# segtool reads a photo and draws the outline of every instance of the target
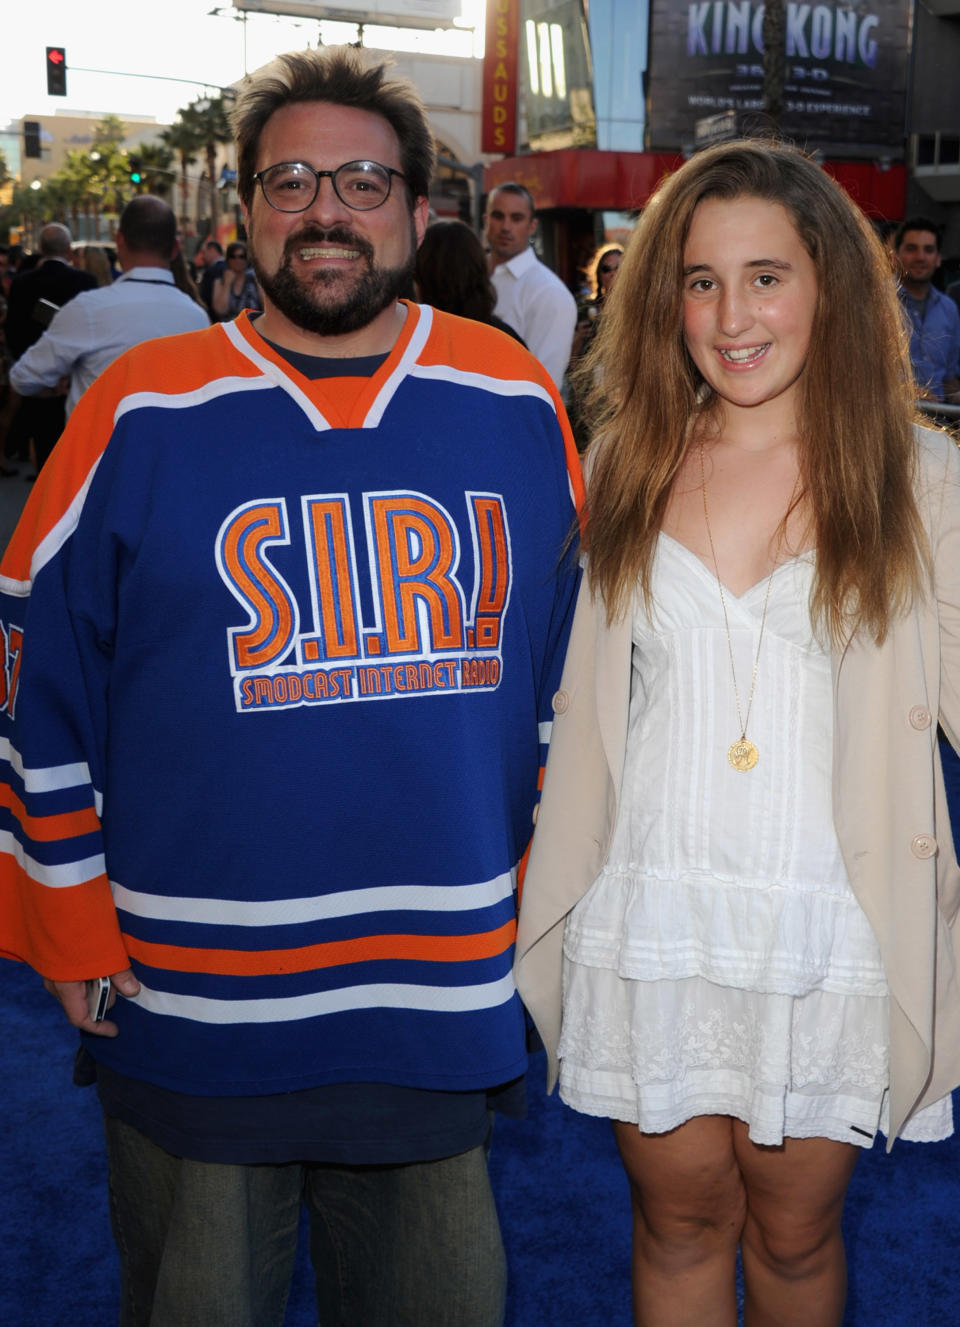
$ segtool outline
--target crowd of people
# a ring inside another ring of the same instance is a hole
[[[41,231],[39,262],[6,283],[10,376],[41,473],[0,569],[6,851],[0,859],[0,952],[31,964],[81,1037],[75,1081],[95,1088],[104,1114],[112,1222],[122,1269],[121,1327],[272,1327],[283,1318],[302,1207],[309,1213],[319,1319],[352,1327],[502,1327],[507,1266],[485,1163],[495,1113],[522,1113],[530,1041],[545,1046],[548,1082],[572,1109],[611,1120],[633,1205],[633,1304],[637,1327],[735,1327],[738,1257],[750,1327],[840,1327],[845,1304],[842,1206],[859,1153],[879,1136],[934,1142],[953,1132],[951,1092],[960,1082],[960,885],[937,742],[960,737],[960,458],[947,432],[917,423],[917,399],[947,404],[960,388],[956,307],[932,284],[941,258],[935,223],[911,217],[894,237],[898,281],[874,228],[836,182],[797,148],[747,139],[702,150],[659,184],[628,243],[599,246],[582,303],[535,253],[536,201],[522,183],[501,183],[488,197],[483,240],[462,222],[429,217],[433,138],[416,90],[363,50],[334,47],[283,55],[245,81],[233,112],[245,239],[204,242],[187,271],[170,208],[148,195],[126,205],[111,253],[77,252],[59,222]],[[52,401],[59,424],[30,412]]]
[[[138,194],[123,208],[111,244],[75,241],[64,222],[51,222],[40,228],[36,253],[14,246],[0,250],[0,361],[2,365],[0,413],[1,478],[21,474],[31,482],[47,460],[77,400],[112,361],[136,343],[233,319],[243,308],[262,309],[261,295],[241,241],[229,246],[226,263],[218,240],[210,240],[199,246],[192,261],[187,260],[172,210],[162,199]]]

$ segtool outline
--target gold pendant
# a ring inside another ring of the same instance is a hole
[[[728,747],[728,761],[734,769],[741,772],[745,772],[754,768],[758,761],[758,751],[753,742],[743,736]]]

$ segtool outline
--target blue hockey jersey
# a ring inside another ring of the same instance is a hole
[[[0,569],[4,792],[0,949],[63,981],[134,968],[143,990],[116,1007],[117,1039],[86,1038],[93,1054],[119,1072],[183,1092],[216,1095],[273,1093],[338,1081],[377,1081],[458,1091],[506,1081],[524,1071],[523,1017],[511,976],[517,870],[527,839],[577,576],[564,549],[580,494],[575,448],[549,377],[516,343],[488,328],[408,304],[405,330],[382,368],[358,389],[302,377],[260,338],[248,319],[140,346],[118,360],[83,397],[39,482]]]

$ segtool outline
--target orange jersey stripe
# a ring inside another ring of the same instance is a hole
[[[259,378],[260,371],[236,351],[218,325],[207,330],[154,339],[132,349],[111,364],[98,381],[97,390],[83,394],[72,413],[57,450],[56,466],[45,466],[38,477],[12,540],[8,544],[0,572],[16,580],[29,580],[33,551],[67,515],[112,433],[117,408],[124,399],[140,391],[175,396],[207,387],[211,379],[211,363],[216,367],[213,376]],[[196,339],[209,337],[211,344],[200,352]]]
[[[468,319],[456,319],[457,339],[449,336],[449,321],[452,316],[435,310],[431,334],[418,358],[420,365],[447,366],[468,373],[482,372],[485,376],[506,381],[528,380],[547,390],[554,401],[563,434],[566,463],[573,493],[574,504],[578,514],[582,511],[585,497],[580,460],[564,406],[552,380],[539,362],[519,343],[492,327]]]
[[[45,816],[34,816],[28,814],[24,805],[9,786],[0,785],[0,805],[11,810],[29,837],[36,842],[51,842],[95,832],[100,828],[100,822],[93,807]]]
[[[396,959],[430,962],[465,962],[492,957],[505,952],[515,939],[516,922],[512,920],[493,931],[470,936],[382,935],[330,942],[290,949],[248,951],[224,949],[209,950],[152,943],[124,934],[124,940],[131,957],[148,965],[173,971],[195,972],[235,976],[256,976],[309,971],[354,963]]]
[[[0,912],[4,916],[9,956],[24,961],[44,976],[59,981],[82,980],[121,972],[130,966],[121,936],[108,878],[104,874],[78,885],[53,889],[39,885],[12,861],[0,879]]]
[[[417,316],[407,316],[398,338],[381,367],[369,377],[311,379],[304,376],[252,328],[249,312],[243,312],[234,324],[234,328],[259,356],[275,364],[286,378],[294,382],[334,428],[361,427],[384,384],[395,369],[408,345],[419,321]]]

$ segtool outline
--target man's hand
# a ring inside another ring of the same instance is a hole
[[[113,1037],[119,1032],[116,1024],[107,1020],[96,1024],[90,1016],[87,1001],[87,981],[58,982],[44,977],[43,982],[45,989],[60,1002],[69,1022],[80,1030],[100,1036]],[[118,993],[131,998],[140,992],[140,984],[130,969],[109,976],[113,988],[108,1001],[108,1008],[112,1006]]]

